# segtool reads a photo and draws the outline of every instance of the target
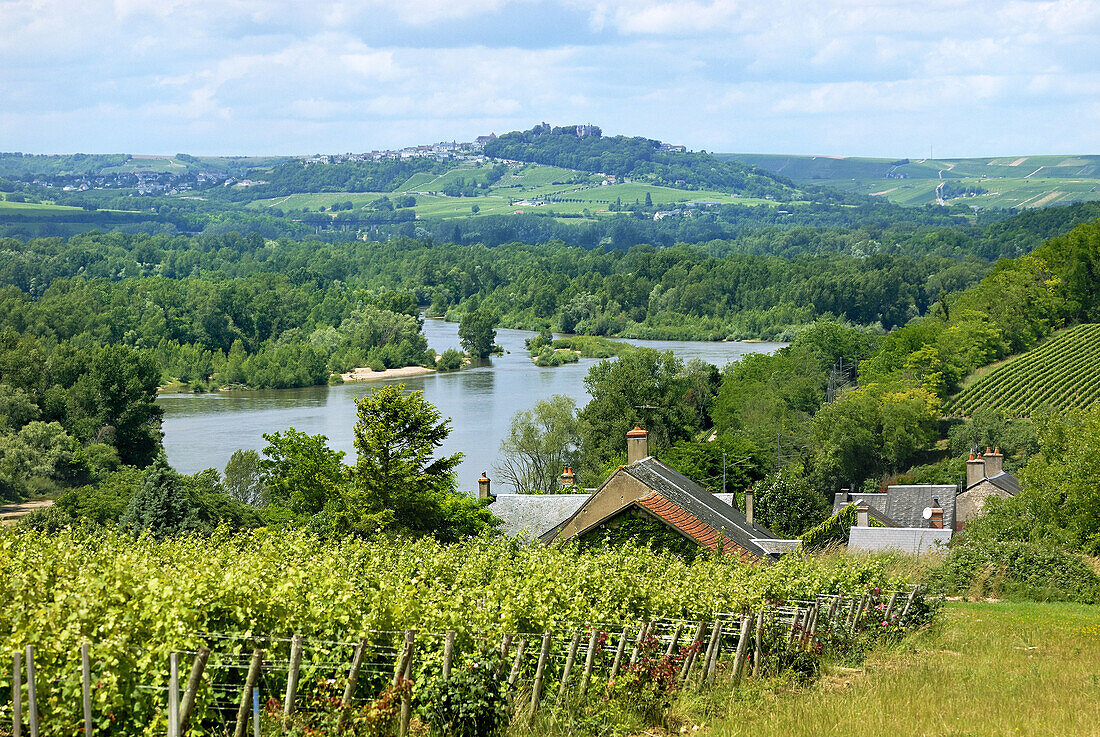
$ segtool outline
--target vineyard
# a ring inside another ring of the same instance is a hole
[[[1043,407],[1059,410],[1089,407],[1100,399],[1100,324],[1082,324],[1062,332],[1035,349],[1011,359],[980,376],[954,397],[947,409],[951,415],[970,416],[979,409],[995,409],[1010,417],[1026,416]]]
[[[0,608],[6,653],[31,652],[40,683],[38,705],[45,734],[71,733],[80,720],[82,646],[96,728],[120,734],[148,733],[154,723],[164,730],[169,660],[178,656],[182,667],[205,648],[215,652],[203,681],[192,733],[221,733],[237,713],[246,673],[253,669],[265,696],[282,695],[294,640],[306,642],[302,680],[323,689],[348,673],[348,662],[362,661],[364,688],[386,683],[394,672],[403,632],[418,631],[416,668],[438,669],[445,641],[456,641],[459,651],[482,657],[487,643],[527,638],[528,649],[496,669],[529,679],[537,676],[540,639],[544,660],[556,679],[568,678],[570,649],[597,668],[608,668],[624,627],[635,633],[639,622],[657,622],[661,650],[673,654],[677,637],[686,645],[699,640],[705,624],[727,619],[726,642],[737,645],[739,613],[771,612],[766,619],[784,632],[810,626],[809,610],[776,609],[776,602],[801,602],[835,632],[855,632],[857,620],[873,629],[896,597],[911,588],[887,576],[880,562],[864,558],[788,556],[774,566],[752,566],[710,558],[691,562],[637,548],[581,555],[570,549],[519,545],[512,541],[483,539],[446,547],[428,540],[412,542],[320,541],[305,534],[261,532],[168,540],[70,532],[52,536],[21,532],[0,532]],[[11,671],[0,676],[0,693],[11,693]],[[606,653],[589,657],[597,632]],[[0,719],[11,720],[12,703],[0,704]]]

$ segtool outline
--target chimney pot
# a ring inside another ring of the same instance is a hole
[[[754,502],[753,498],[754,494],[751,486],[745,489],[745,515],[747,522],[750,526],[754,526]]]
[[[491,482],[484,471],[478,481],[478,500],[487,499],[491,501],[495,500],[495,496],[491,495]]]
[[[986,466],[987,462],[980,454],[976,455],[972,452],[966,466],[966,487],[969,488],[987,477]]]
[[[649,456],[648,439],[649,432],[637,426],[627,433],[627,455],[628,464],[632,464],[641,460]]]
[[[856,507],[857,515],[857,527],[869,527],[869,507],[864,504],[860,504]]]

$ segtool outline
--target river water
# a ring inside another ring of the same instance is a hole
[[[344,462],[353,462],[354,399],[368,392],[381,382],[364,382],[325,387],[260,391],[162,395],[157,402],[164,408],[164,444],[170,464],[187,475],[208,468],[223,469],[234,449],[262,449],[266,444],[261,435],[290,427],[312,434],[326,434],[331,448],[348,452]],[[482,470],[492,476],[499,449],[514,414],[556,394],[570,396],[582,407],[589,399],[583,380],[596,359],[581,359],[578,363],[549,368],[534,367],[524,348],[524,340],[535,333],[500,328],[496,341],[507,353],[492,358],[487,365],[455,372],[394,379],[405,383],[407,389],[423,391],[426,399],[452,420],[452,431],[441,451],[446,454],[460,452],[466,456],[457,471],[460,489],[473,490]],[[721,367],[747,353],[772,353],[784,344],[774,343],[704,342],[628,340],[632,344],[672,351],[684,361],[698,358]],[[438,352],[459,345],[456,323],[425,319],[424,332],[430,346]]]

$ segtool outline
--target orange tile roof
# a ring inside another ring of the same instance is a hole
[[[635,501],[640,505],[664,521],[711,550],[717,550],[721,534],[711,526],[699,519],[654,490]],[[728,538],[722,538],[722,547],[726,555],[736,554],[743,560],[755,561],[760,558]]]

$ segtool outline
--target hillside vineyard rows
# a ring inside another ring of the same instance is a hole
[[[951,414],[969,416],[981,409],[997,410],[1011,417],[1027,416],[1045,406],[1063,409],[1091,407],[1100,397],[1100,324],[1091,323],[1078,325],[1059,334],[1035,349],[1009,360],[980,377],[956,396],[949,407]]]

